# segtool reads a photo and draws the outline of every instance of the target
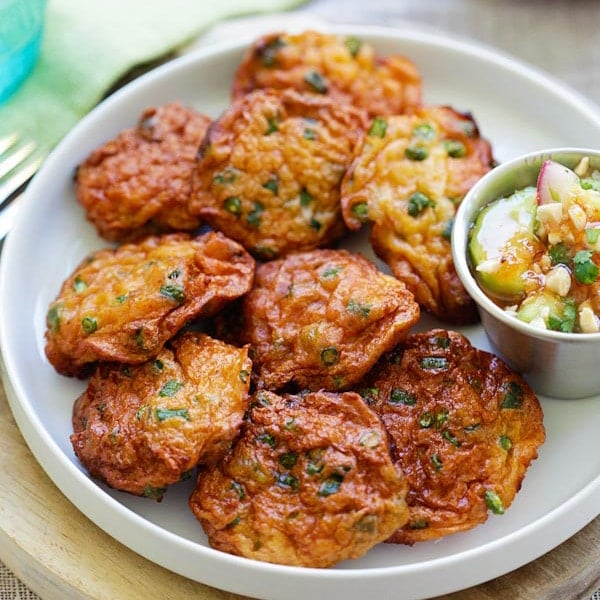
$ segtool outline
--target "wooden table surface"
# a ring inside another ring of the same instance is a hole
[[[0,410],[6,417],[0,421],[0,451],[4,459],[0,467],[0,559],[45,600],[123,600],[143,598],[217,600],[238,600],[243,597],[212,589],[174,574],[150,562],[124,547],[94,525],[69,502],[47,477],[28,449],[10,413],[4,391],[0,386]],[[600,104],[600,0],[313,0],[302,9],[334,22],[383,24],[404,27],[408,22],[421,29],[441,31],[496,47],[554,75],[594,101]],[[501,598],[513,600],[585,600],[600,586],[600,516],[563,544],[537,560],[509,574],[482,585],[438,598],[446,600],[487,600]],[[600,140],[590,140],[590,145],[600,145]]]

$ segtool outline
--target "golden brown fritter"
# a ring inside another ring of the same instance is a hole
[[[90,379],[87,389],[75,402],[73,413],[73,434],[70,439],[75,453],[91,475],[104,481],[111,487],[134,494],[160,499],[167,486],[178,481],[199,463],[214,463],[222,458],[239,431],[247,408],[251,366],[246,348],[239,349],[196,332],[187,332],[170,341],[154,360],[135,366],[125,366],[115,363],[102,363]]]
[[[329,98],[287,90],[280,91],[258,90],[233,103],[211,127],[203,143],[194,177],[190,211],[206,220],[211,226],[243,244],[250,252],[264,259],[271,259],[293,251],[310,249],[326,245],[338,238],[346,231],[339,206],[340,182],[350,162],[355,145],[366,123],[363,112],[352,107],[338,105]]]
[[[357,152],[356,157],[342,184],[342,207],[344,219],[350,229],[357,230],[365,221],[372,221],[371,243],[377,255],[388,264],[396,277],[405,282],[423,308],[444,320],[456,323],[474,322],[477,318],[475,305],[458,279],[451,256],[450,233],[457,206],[474,183],[493,166],[490,144],[480,137],[477,127],[471,116],[459,113],[448,107],[426,107],[409,116],[397,116],[375,119]]]
[[[194,318],[211,316],[228,302],[247,292],[252,284],[254,273],[254,260],[241,246],[219,233],[212,232],[195,238],[183,233],[149,237],[142,241],[124,245],[119,248],[99,250],[84,260],[65,281],[56,299],[51,303],[47,314],[46,353],[48,359],[58,372],[65,375],[86,376],[96,361],[113,361],[128,364],[142,363],[156,356],[166,341]]]
[[[389,541],[410,544],[469,529],[487,520],[489,510],[500,515],[511,505],[530,464],[537,456],[539,447],[545,440],[542,409],[535,394],[521,377],[513,372],[496,356],[474,348],[466,338],[457,332],[436,329],[428,332],[411,335],[406,341],[384,357],[366,379],[361,394],[381,419],[392,441],[392,456],[397,466],[403,470],[409,482],[408,502],[410,513],[409,523],[394,534]]]
[[[157,108],[149,108],[142,114],[136,128],[127,129],[97,149],[78,167],[76,175],[76,196],[100,235],[111,241],[131,240],[147,234],[175,231],[192,231],[200,225],[200,219],[188,212],[188,201],[191,189],[191,178],[198,148],[211,121],[208,117],[174,102]]]
[[[382,354],[393,347],[406,336],[419,317],[419,308],[412,295],[400,281],[379,271],[374,264],[363,257],[344,250],[323,249],[296,254],[258,266],[253,288],[224,320],[226,325],[221,332],[229,341],[251,345],[254,365],[254,374],[258,387],[276,390],[326,389],[334,391],[347,388],[362,378]]]
[[[406,522],[408,513],[405,502],[406,484],[401,473],[391,462],[386,434],[375,414],[366,407],[357,394],[310,393],[304,396],[279,396],[262,390],[253,396],[250,414],[242,435],[226,458],[213,469],[200,472],[196,488],[190,499],[190,507],[201,523],[212,546],[223,551],[267,562],[308,567],[326,567],[350,558],[358,558]]]
[[[408,58],[401,56],[377,57],[374,49],[370,44],[351,36],[346,37],[310,31],[295,34],[273,33],[260,38],[250,47],[236,73],[232,93],[235,99],[257,88],[292,88],[299,91],[323,94],[340,103],[350,104],[366,110],[371,116],[407,113],[421,104],[421,77],[415,65]]]

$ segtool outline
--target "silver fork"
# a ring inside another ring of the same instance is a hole
[[[18,207],[18,202],[26,185],[38,169],[43,161],[43,157],[35,154],[38,145],[34,142],[24,142],[16,132],[0,138],[0,240],[3,240],[12,227]]]

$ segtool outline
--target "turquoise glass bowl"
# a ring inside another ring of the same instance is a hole
[[[44,21],[46,0],[0,0],[0,105],[14,93],[31,71],[38,57],[41,43]]]

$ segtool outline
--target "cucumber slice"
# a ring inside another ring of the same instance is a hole
[[[544,249],[535,235],[536,213],[537,208],[536,187],[529,186],[505,198],[501,198],[485,206],[478,215],[470,235],[469,252],[476,279],[483,290],[495,299],[505,302],[513,302],[519,300],[524,294],[525,279],[524,274],[531,269],[536,255]]]

